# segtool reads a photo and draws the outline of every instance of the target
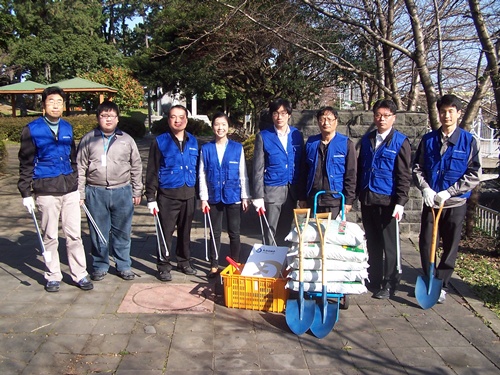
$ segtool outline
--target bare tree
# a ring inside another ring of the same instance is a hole
[[[366,51],[363,62],[331,49],[331,45],[323,43],[321,39],[302,34],[302,30],[297,29],[292,17],[266,17],[247,7],[238,6],[223,0],[214,0],[250,20],[264,30],[316,57],[322,59],[343,72],[345,77],[364,86],[361,91],[365,102],[372,93],[367,95],[367,91],[375,90],[377,97],[391,97],[400,107],[409,110],[428,110],[431,127],[436,129],[439,125],[436,106],[437,96],[445,92],[454,92],[469,97],[477,82],[476,66],[479,55],[477,40],[471,20],[464,8],[466,0],[431,0],[415,2],[415,0],[361,0],[323,1],[305,0],[299,1],[323,17],[332,20],[332,30],[342,29],[353,36],[343,42],[353,41],[356,47],[351,47],[350,52],[362,54],[362,50]],[[477,91],[471,101],[480,101],[483,91]],[[367,59],[375,63],[371,66],[366,64]],[[300,4],[291,0],[289,4]],[[240,5],[248,2],[241,0]],[[317,27],[311,23],[310,28]],[[421,96],[421,89],[425,95]]]
[[[479,0],[468,0],[473,21],[484,53],[486,57],[487,64],[486,69],[482,78],[482,85],[485,86],[487,81],[486,76],[490,77],[497,108],[497,119],[496,123],[500,125],[500,73],[498,53],[498,46],[500,43],[500,30],[497,30],[496,34],[499,41],[497,41],[497,47],[490,36],[485,18],[481,9]]]

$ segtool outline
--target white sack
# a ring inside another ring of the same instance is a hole
[[[330,243],[339,245],[354,246],[358,246],[362,244],[364,240],[364,232],[358,224],[350,222],[335,220],[330,222],[329,227],[324,231],[325,243]],[[320,242],[320,237],[317,228],[316,222],[310,221],[307,227],[301,229],[302,232],[303,242]],[[285,238],[286,241],[298,243],[299,239],[296,226],[294,227]],[[321,224],[323,229],[325,227]],[[343,227],[345,223],[345,229]]]
[[[327,282],[348,282],[361,281],[368,278],[368,273],[366,269],[361,270],[351,271],[327,271],[326,276]],[[322,282],[322,271],[305,270],[303,273],[303,282]],[[294,270],[287,275],[291,280],[298,281],[299,279],[299,270]]]
[[[361,282],[353,282],[347,283],[337,282],[327,283],[327,293],[344,294],[359,294],[366,293],[367,289],[365,285]],[[304,292],[322,292],[322,283],[310,283],[304,282]],[[286,285],[287,288],[295,291],[299,291],[299,282],[297,281],[289,280]]]
[[[365,241],[357,247],[345,246],[330,243],[325,245],[325,254],[327,259],[331,259],[344,261],[363,262],[368,260],[368,255],[365,244]],[[317,243],[303,243],[303,258],[321,258],[321,246]],[[294,244],[288,251],[288,256],[298,256],[298,244]]]
[[[369,266],[368,262],[354,262],[335,260],[331,259],[327,259],[326,264],[326,270],[338,270],[342,271],[349,270],[360,270],[367,269]],[[304,258],[303,261],[303,270],[321,270],[321,259],[315,258]],[[297,257],[293,256],[291,257],[287,257],[288,266],[295,269],[299,269],[299,262]]]

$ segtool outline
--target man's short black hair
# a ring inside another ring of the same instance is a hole
[[[292,113],[292,108],[291,104],[288,100],[281,98],[279,98],[269,103],[269,113],[271,114],[277,111],[282,106],[287,112],[290,116]]]
[[[316,117],[319,122],[320,117],[322,117],[325,113],[329,112],[333,114],[337,120],[338,116],[338,111],[332,107],[331,106],[327,106],[322,108],[317,112]]]
[[[375,114],[377,110],[381,108],[385,108],[390,110],[392,114],[396,114],[397,110],[397,106],[396,105],[392,100],[388,99],[380,99],[374,104],[373,109],[373,113]]]
[[[119,108],[117,104],[111,101],[108,100],[104,100],[97,108],[97,109],[96,113],[97,117],[103,112],[107,112],[114,111],[119,117]]]
[[[462,109],[462,103],[460,99],[456,96],[452,94],[448,94],[443,96],[437,101],[437,107],[438,111],[444,106],[451,107],[455,107],[457,111],[461,111]]]
[[[171,106],[168,112],[168,117],[170,117],[170,115],[173,109],[178,108],[184,110],[186,115],[186,119],[189,116],[187,108],[185,106],[178,104],[177,105]]]
[[[45,103],[46,98],[51,95],[56,94],[60,95],[63,99],[65,99],[65,95],[63,90],[60,87],[56,86],[52,86],[45,88],[43,92],[42,93],[42,102]]]

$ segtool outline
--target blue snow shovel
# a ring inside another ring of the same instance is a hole
[[[433,216],[433,227],[431,245],[429,270],[427,276],[418,276],[415,288],[415,294],[418,304],[424,309],[428,309],[434,306],[437,302],[440,296],[443,280],[435,278],[434,272],[435,270],[435,264],[437,241],[438,223],[443,207],[444,201],[439,208],[439,209],[436,215],[433,207],[431,209]]]
[[[338,304],[329,304],[327,298],[327,280],[326,263],[325,240],[325,232],[329,227],[331,219],[331,212],[327,213],[322,213],[316,214],[317,229],[320,236],[322,273],[321,279],[322,281],[322,299],[321,306],[318,304],[315,305],[315,314],[313,322],[310,329],[314,336],[319,338],[323,338],[331,332],[338,318]],[[323,231],[321,224],[321,219],[326,219],[326,225]]]
[[[291,331],[297,335],[300,335],[304,333],[310,328],[315,316],[315,302],[311,300],[305,300],[304,297],[303,264],[303,233],[299,224],[298,215],[306,215],[305,221],[303,224],[303,230],[306,230],[309,222],[310,209],[294,209],[294,215],[295,223],[299,240],[299,285],[298,300],[294,300],[288,299],[286,303],[286,309],[285,311],[286,321]]]

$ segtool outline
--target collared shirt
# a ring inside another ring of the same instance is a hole
[[[382,133],[378,133],[378,131],[376,135],[376,140],[375,149],[379,149],[377,148],[382,144],[389,134],[391,132],[392,128],[391,128]]]
[[[274,125],[274,128],[282,145],[286,152],[287,148],[288,140],[288,136],[290,132],[290,128],[287,124],[286,129],[284,132],[280,132]]]
[[[446,151],[449,145],[449,140],[452,136],[453,134],[456,130],[456,127],[452,132],[447,135],[442,132],[441,130],[441,138],[442,146],[441,144],[440,154],[443,155]]]

